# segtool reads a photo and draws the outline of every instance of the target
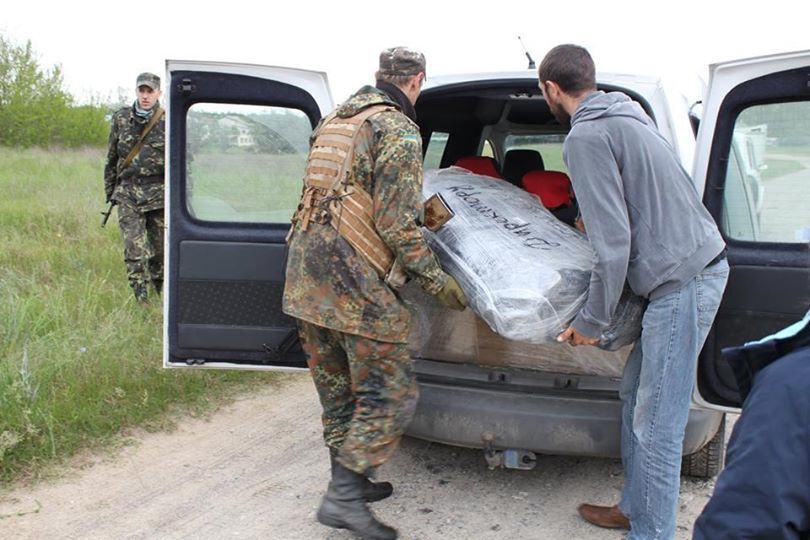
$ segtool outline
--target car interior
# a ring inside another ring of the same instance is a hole
[[[556,150],[558,163],[561,163],[561,142],[569,127],[559,124],[552,114],[535,81],[527,79],[514,79],[449,85],[423,91],[416,105],[428,168],[428,152],[439,151],[438,161],[429,165],[441,168],[457,166],[478,174],[504,180],[531,193],[560,220],[573,226],[578,213],[575,196],[566,170],[549,169],[543,154],[536,148],[517,148],[508,142],[513,139],[530,137],[554,139],[560,141]],[[642,105],[649,115],[653,116],[649,106],[640,97],[621,89]],[[435,133],[446,134],[442,141],[444,148],[433,149]],[[602,87],[606,92],[615,88]]]

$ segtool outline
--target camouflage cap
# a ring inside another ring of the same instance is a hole
[[[139,74],[136,80],[136,88],[146,85],[154,90],[159,90],[161,85],[160,77],[152,73],[145,72],[140,74]]]
[[[393,47],[385,50],[380,54],[379,65],[379,72],[384,75],[395,76],[410,76],[426,71],[426,63],[425,56],[420,52],[404,47]]]

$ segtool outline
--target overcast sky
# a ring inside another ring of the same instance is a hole
[[[292,0],[252,2],[243,0],[182,2],[111,2],[107,0],[76,0],[71,2],[7,1],[0,12],[0,33],[18,44],[30,39],[43,67],[61,64],[68,88],[76,97],[93,96],[104,100],[117,98],[120,87],[133,96],[135,75],[141,71],[165,72],[165,59],[226,61],[308,68],[327,72],[335,101],[342,101],[359,86],[371,81],[380,49],[395,45],[408,45],[423,51],[428,59],[428,75],[524,69],[528,64],[516,36],[521,38],[538,63],[550,47],[567,41],[588,47],[600,71],[634,72],[675,77],[682,81],[706,75],[708,63],[785,51],[810,49],[807,3],[796,0],[768,0],[754,3],[722,0],[632,1],[499,0],[486,2],[425,0],[351,1]]]

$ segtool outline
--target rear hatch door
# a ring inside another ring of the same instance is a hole
[[[810,51],[803,51],[711,65],[709,84],[698,136],[694,175],[698,188],[704,187],[704,202],[715,218],[727,243],[730,277],[714,326],[699,360],[698,381],[695,398],[699,404],[723,410],[740,407],[740,398],[731,368],[721,358],[721,348],[739,345],[768,335],[802,318],[810,307],[810,109]]]
[[[306,367],[293,320],[281,310],[286,250],[285,238],[299,198],[311,131],[323,115],[333,107],[325,73],[254,65],[176,61],[167,61],[167,200],[166,293],[164,324],[164,366],[169,367],[234,367],[268,369]]]

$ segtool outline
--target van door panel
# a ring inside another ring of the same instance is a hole
[[[739,394],[731,368],[722,358],[721,349],[764,337],[800,319],[810,308],[810,245],[801,239],[801,226],[810,227],[810,168],[804,174],[801,162],[805,153],[810,160],[810,51],[735,62],[713,66],[704,117],[699,130],[695,177],[698,186],[705,185],[704,201],[720,226],[728,246],[728,258],[731,269],[729,280],[712,332],[700,357],[695,402],[723,410],[740,406]],[[745,190],[738,189],[733,209],[724,194],[736,186],[726,182],[748,182]],[[757,227],[731,227],[728,220],[735,215],[749,218]],[[748,140],[742,158],[740,145],[731,142],[752,133],[759,138]],[[795,192],[784,192],[788,179],[795,188]],[[751,125],[751,118],[757,118],[758,125]],[[746,167],[743,172],[729,167]]]
[[[167,252],[164,365],[168,367],[229,367],[269,369],[304,368],[306,360],[297,341],[296,322],[282,312],[286,251],[285,237],[300,191],[310,132],[332,103],[324,73],[247,65],[168,61],[168,111]]]

